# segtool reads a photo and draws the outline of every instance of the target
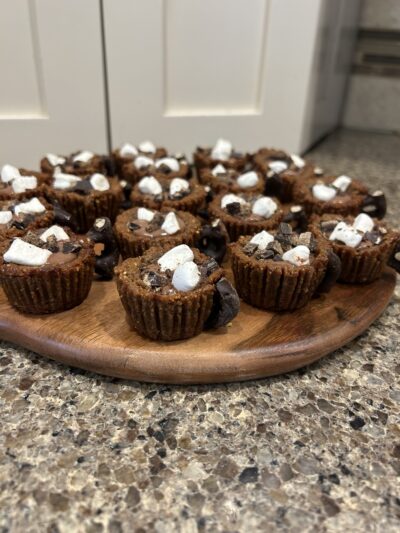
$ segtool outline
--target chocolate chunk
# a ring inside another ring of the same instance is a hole
[[[40,237],[38,234],[31,231],[28,231],[24,237],[23,238],[24,241],[35,246],[42,248],[46,246],[46,243],[40,239]]]
[[[316,295],[329,292],[339,277],[341,272],[341,260],[333,251],[329,251],[328,256],[328,262],[326,271],[324,277],[319,285],[316,290]]]
[[[238,202],[233,202],[226,205],[226,211],[231,215],[236,215],[240,213],[241,209],[241,204]]]
[[[329,234],[334,230],[338,222],[337,220],[330,220],[328,221],[322,221],[320,224],[321,229],[324,233]]]
[[[204,269],[206,276],[208,276],[218,269],[219,268],[219,264],[217,262],[214,258],[210,258],[209,260],[205,262],[202,266]]]
[[[103,166],[105,171],[105,174],[110,177],[117,175],[116,166],[113,156],[103,156],[102,159]]]
[[[279,224],[278,232],[285,235],[289,235],[292,233],[292,229],[290,225],[287,223],[283,222]]]
[[[132,184],[128,182],[125,180],[121,180],[120,183],[122,189],[123,195],[123,200],[120,205],[121,209],[126,210],[126,209],[130,209],[132,206],[131,196],[132,190]]]
[[[390,258],[389,257],[388,265],[396,270],[396,272],[400,273],[400,240],[396,245]]]
[[[47,238],[46,243],[46,248],[53,253],[55,253],[59,251],[59,247],[58,242],[55,236],[53,235],[51,235]]]
[[[102,279],[110,279],[113,277],[114,267],[117,265],[119,257],[119,252],[116,240],[113,231],[111,222],[107,217],[97,218],[91,230],[87,233],[87,237],[95,243],[103,243],[104,248],[100,256],[96,256],[95,271]]]
[[[76,226],[75,222],[72,215],[68,212],[61,208],[57,201],[53,201],[54,215],[54,220],[55,224],[63,226],[67,226],[74,230]]]
[[[387,204],[385,194],[381,191],[376,191],[372,194],[370,194],[365,197],[362,207],[362,211],[372,217],[376,218],[381,219],[385,216],[387,208]]]
[[[26,228],[24,220],[18,220],[16,219],[11,222],[11,226],[17,229],[22,230]]]
[[[168,282],[168,278],[154,271],[150,271],[145,274],[145,280],[152,288],[156,288],[165,286]]]
[[[281,198],[283,191],[283,182],[281,178],[278,174],[271,174],[273,175],[268,175],[265,182],[265,191],[264,191],[267,196],[274,196],[278,198]]]
[[[271,250],[276,254],[282,255],[283,254],[283,250],[281,245],[277,240],[271,241],[273,242],[268,243],[267,248]]]
[[[308,221],[307,216],[302,206],[300,205],[296,205],[291,207],[289,212],[284,216],[284,222],[292,224],[292,227],[298,232],[305,231],[306,227],[307,229]]]
[[[303,245],[308,247],[309,249],[312,241],[312,237],[313,237],[311,232],[305,232],[298,235],[298,245]]]
[[[260,250],[256,252],[255,257],[257,259],[261,259],[265,260],[274,258],[274,251],[270,249],[266,249],[264,250]]]
[[[243,246],[243,251],[246,255],[251,256],[257,251],[258,247],[258,245],[254,243],[248,242],[247,244]],[[273,251],[272,254],[273,256]]]
[[[366,232],[364,235],[364,239],[372,243],[373,244],[378,244],[382,241],[382,237],[379,231],[373,231],[369,232]]]
[[[164,174],[169,174],[171,173],[171,169],[168,165],[162,164],[158,167],[158,170]]]
[[[283,259],[282,260],[282,255],[278,254],[277,254],[273,257],[273,261],[278,262],[278,261],[282,261]]]
[[[156,212],[158,213],[155,213],[153,218],[148,224],[146,230],[149,233],[156,231],[161,227],[164,222],[165,218],[163,214]]]
[[[65,253],[77,253],[82,249],[82,245],[80,244],[81,243],[68,241],[63,244],[63,247],[62,252]]]
[[[132,231],[134,231],[138,229],[140,229],[141,226],[140,225],[133,222],[129,222],[127,225],[128,229]]]
[[[240,306],[240,301],[237,292],[226,278],[222,278],[215,284],[215,289],[212,309],[205,326],[208,329],[221,327],[227,324],[238,314]]]
[[[196,247],[203,253],[213,258],[218,262],[221,263],[225,255],[228,240],[228,236],[225,227],[220,223],[216,226],[209,224],[202,226],[196,241]]]
[[[92,185],[88,179],[82,179],[76,183],[72,190],[74,192],[85,195],[90,193],[93,189]]]

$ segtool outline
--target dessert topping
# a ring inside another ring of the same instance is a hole
[[[58,241],[69,240],[69,236],[68,235],[64,230],[63,228],[57,225],[53,225],[42,233],[39,238],[44,242],[45,242],[49,239],[48,238],[53,236]]]
[[[295,154],[291,154],[291,158],[293,163],[298,169],[302,169],[305,165],[305,163],[304,159],[299,156]]]
[[[7,183],[19,177],[20,177],[20,173],[18,169],[14,166],[7,164],[6,164],[2,167],[1,172],[1,181],[5,183]]]
[[[226,174],[226,168],[220,163],[213,168],[211,172],[213,176],[217,176],[221,174]]]
[[[163,157],[165,158],[158,159],[155,163],[156,168],[159,168],[163,166],[168,167],[169,170],[173,172],[178,172],[180,167],[179,161],[176,159],[172,157]]]
[[[165,217],[163,224],[161,225],[161,229],[164,230],[167,234],[171,235],[176,233],[176,232],[180,230],[180,226],[176,216],[174,212],[169,212]]]
[[[278,207],[275,201],[270,198],[271,197],[262,196],[257,199],[254,203],[252,207],[252,213],[260,216],[264,218],[268,218],[272,216],[276,211]]]
[[[161,256],[158,260],[158,264],[162,272],[169,270],[174,271],[178,266],[183,264],[189,261],[193,261],[194,257],[193,253],[189,246],[182,244],[173,248]]]
[[[141,142],[138,147],[139,147],[140,152],[144,153],[148,153],[153,154],[156,152],[156,148],[154,144],[150,141],[143,141],[145,142]]]
[[[249,188],[254,186],[258,184],[259,179],[257,173],[253,171],[250,171],[240,175],[237,179],[237,181],[238,185],[242,188]]]
[[[138,220],[141,220],[152,221],[154,217],[154,212],[148,209],[143,207],[139,207],[137,211],[137,216]]]
[[[94,156],[94,154],[90,151],[84,150],[73,156],[73,162],[82,163],[86,163],[90,161]]]
[[[0,211],[0,224],[6,224],[10,222],[12,218],[13,214],[12,211],[8,211],[8,210],[6,211]]]
[[[94,173],[90,178],[90,183],[93,189],[97,191],[105,191],[110,189],[110,184],[106,177],[102,174],[98,173]]]
[[[46,210],[45,206],[42,204],[38,198],[34,197],[28,201],[15,205],[14,212],[17,216],[21,213],[32,214],[40,214],[45,212]]]
[[[328,186],[324,184],[320,183],[316,183],[318,184],[313,185],[312,190],[313,196],[317,199],[323,201],[330,201],[336,196],[337,192],[334,187]]]
[[[250,241],[251,244],[253,244],[257,245],[258,249],[262,250],[266,249],[267,245],[274,240],[274,236],[267,232],[267,231],[264,230],[254,235]]]
[[[223,160],[228,160],[231,155],[233,149],[230,141],[221,138],[219,139],[218,139],[213,149],[212,148],[211,156],[213,159],[220,160],[225,161]]]
[[[180,291],[186,292],[194,289],[198,284],[200,280],[200,272],[198,266],[192,261],[188,261],[176,267],[172,279],[172,284],[174,288]]]
[[[279,174],[284,171],[288,169],[288,162],[279,160],[275,160],[268,163],[268,165],[269,169],[274,173]]]
[[[29,243],[19,238],[15,238],[10,247],[3,256],[4,261],[20,265],[29,266],[43,266],[52,254],[51,250],[44,249]]]
[[[180,198],[186,194],[188,193],[190,186],[188,181],[184,179],[180,178],[175,178],[171,181],[169,189],[169,196],[172,198],[176,199]]]
[[[121,157],[135,157],[138,155],[138,151],[135,146],[129,143],[126,143],[120,148],[119,153]]]
[[[341,192],[345,192],[348,188],[352,181],[353,180],[349,177],[344,175],[341,175],[334,180],[331,185],[336,188],[340,190]]]
[[[162,187],[158,180],[152,176],[147,176],[143,178],[139,181],[138,187],[139,189],[142,194],[148,194],[156,196],[162,193]]]
[[[287,261],[296,266],[308,265],[309,263],[310,251],[308,247],[304,245],[299,245],[283,253],[282,258],[285,261]]]
[[[63,165],[66,161],[67,160],[63,157],[57,155],[55,154],[49,153],[45,155],[48,161],[52,166]]]
[[[140,169],[148,167],[154,164],[154,160],[146,156],[140,155],[134,160],[134,164],[135,168]]]
[[[37,178],[34,176],[19,176],[21,177],[16,177],[12,182],[12,187],[14,192],[17,193],[22,193],[30,189],[35,189],[37,186]]]

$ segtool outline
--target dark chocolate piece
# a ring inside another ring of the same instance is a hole
[[[371,232],[366,232],[363,237],[364,237],[364,239],[372,243],[373,244],[378,244],[382,239],[382,235],[377,231],[369,231]]]
[[[394,269],[395,269],[397,273],[400,273],[400,240],[395,247],[393,252],[390,258],[389,257],[388,265]]]
[[[372,194],[365,197],[362,207],[362,211],[370,216],[376,218],[381,219],[386,215],[387,205],[386,198],[383,192],[378,190]]]
[[[106,176],[111,177],[115,176],[117,174],[116,169],[116,165],[113,157],[109,155],[107,155],[102,157],[102,161]]]
[[[149,271],[146,277],[148,282],[152,288],[155,288],[165,286],[168,282],[168,278],[158,273],[153,271]]]
[[[56,200],[53,201],[54,215],[54,220],[55,224],[62,226],[66,226],[70,227],[73,231],[76,229],[76,225],[71,214],[60,207],[60,206]]]
[[[113,231],[111,221],[106,217],[101,217],[96,220],[91,230],[87,233],[87,237],[95,243],[101,243],[105,246],[100,256],[96,256],[95,271],[102,279],[110,279],[113,277],[114,269],[118,262],[119,256],[119,252],[116,240]]]
[[[263,249],[265,250],[261,250],[257,251],[255,255],[256,259],[263,259],[265,260],[274,258],[274,251],[270,249]]]
[[[82,179],[76,183],[72,189],[72,191],[76,193],[85,195],[90,193],[93,189],[92,185],[88,179]]]
[[[208,276],[213,273],[213,272],[219,268],[219,264],[217,262],[214,258],[210,258],[207,262],[202,265],[203,270],[204,269],[206,277],[207,276]]]
[[[141,227],[140,225],[133,222],[129,222],[128,225],[128,229],[132,231],[134,231],[140,228]]]
[[[251,256],[257,251],[258,247],[259,246],[255,243],[248,242],[243,248],[243,251],[246,255]],[[273,256],[273,252],[271,250],[272,254]]]
[[[307,216],[302,206],[296,205],[291,207],[289,213],[286,214],[283,220],[284,222],[293,224],[296,232],[302,232],[306,230],[308,223]]]
[[[267,176],[265,183],[265,195],[270,196],[274,196],[278,198],[281,198],[283,190],[283,182],[279,174],[274,174],[270,176]]]
[[[241,204],[238,202],[233,202],[226,205],[226,211],[231,215],[236,215],[240,213],[241,209]]]
[[[339,277],[341,272],[341,261],[339,257],[332,251],[328,251],[328,263],[324,278],[322,280],[316,290],[316,295],[329,292]]]
[[[221,263],[225,255],[227,246],[227,234],[219,225],[215,226],[208,224],[201,227],[196,243],[196,247],[203,253],[215,259],[219,263]]]
[[[68,241],[64,243],[63,246],[62,252],[65,253],[77,253],[82,249],[82,245],[81,244],[77,242],[72,242]]]
[[[55,253],[59,252],[59,247],[57,239],[54,235],[50,235],[46,240],[46,248],[53,253]]]
[[[122,189],[123,195],[123,200],[120,205],[121,209],[126,210],[131,208],[133,204],[132,203],[131,198],[132,188],[132,184],[128,182],[125,180],[121,180],[120,183]]]
[[[227,324],[239,313],[240,303],[239,297],[236,291],[229,281],[225,278],[222,278],[216,283],[213,301],[213,306],[210,314],[206,322],[205,327],[208,329],[221,327]]]

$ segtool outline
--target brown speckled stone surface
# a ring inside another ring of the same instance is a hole
[[[0,343],[0,532],[145,532],[286,531],[398,531],[400,516],[400,433],[399,288],[386,312],[368,331],[351,344],[307,368],[285,376],[232,385],[190,387],[147,385],[107,378],[63,366],[6,343]],[[373,188],[382,188],[390,198],[389,220],[399,220],[400,141],[398,137],[339,131],[311,153],[322,167],[362,178]]]

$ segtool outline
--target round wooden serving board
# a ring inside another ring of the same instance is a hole
[[[383,311],[389,302],[395,287],[396,273],[388,269],[382,278],[369,285],[361,286],[339,284],[327,295],[313,300],[306,308],[290,313],[271,313],[259,310],[242,303],[240,313],[229,327],[207,332],[189,340],[166,343],[150,341],[130,330],[125,319],[125,314],[114,282],[94,282],[88,299],[77,308],[59,314],[37,316],[21,315],[10,306],[0,290],[0,337],[64,363],[107,375],[150,382],[175,383],[211,383],[248,380],[287,372],[308,364],[344,345],[363,332]]]

